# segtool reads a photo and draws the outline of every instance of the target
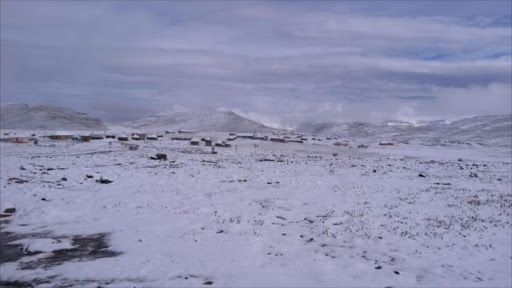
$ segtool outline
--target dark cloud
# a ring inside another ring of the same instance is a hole
[[[129,1],[125,2],[1,1],[1,101],[56,104],[73,108],[113,121],[130,120],[179,105],[193,109],[223,108],[235,110],[245,115],[270,123],[298,121],[302,119],[373,120],[397,117],[424,117],[481,114],[510,113],[511,83],[511,49],[510,2],[500,1],[491,5],[486,2],[471,1],[467,3],[434,1],[422,2],[364,2],[231,2]]]

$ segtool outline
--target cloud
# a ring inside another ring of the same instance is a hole
[[[450,115],[511,113],[510,105],[512,32],[510,28],[510,2],[499,1],[487,8],[474,1],[460,9],[448,9],[461,4],[457,2],[397,2],[392,9],[381,3],[325,2],[145,2],[25,2],[1,1],[1,101],[56,104],[66,106],[114,121],[130,120],[177,106],[193,109],[227,108],[275,125],[289,125],[302,120],[331,121],[368,120],[377,121],[387,118],[420,118]]]

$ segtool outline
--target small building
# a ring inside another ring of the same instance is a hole
[[[227,141],[233,141],[237,139],[237,137],[235,136],[231,136],[227,138]]]
[[[380,142],[379,145],[384,146],[392,146],[395,144],[391,142]]]
[[[172,137],[171,140],[184,141],[189,141],[193,139],[189,137],[188,137]]]
[[[195,146],[199,146],[200,142],[199,139],[193,138],[195,139],[191,139],[190,141],[190,145]]]
[[[71,140],[73,136],[74,135],[55,134],[57,135],[51,135],[48,137],[52,140],[62,141],[67,140]]]
[[[157,134],[157,138],[163,138],[163,135],[159,134],[158,136]]]
[[[146,134],[144,133],[132,133],[132,139],[135,140],[146,140]],[[138,139],[135,139],[136,138]]]
[[[30,138],[28,137],[12,137],[11,139],[11,143],[28,143],[30,142]]]
[[[335,142],[334,145],[340,147],[348,147],[349,145],[349,143],[347,142]]]
[[[128,136],[124,135],[120,135],[119,137],[118,135],[118,141],[127,141],[129,140]]]
[[[148,140],[158,140],[158,137],[155,135],[149,135],[145,138]]]
[[[279,137],[272,137],[269,139],[271,142],[286,143],[287,141],[287,139]]]
[[[203,138],[202,141],[206,144],[204,145],[209,147],[212,146],[212,140],[209,138]]]
[[[104,139],[103,135],[97,134],[91,134],[90,136],[90,140],[100,140]]]
[[[91,136],[87,135],[83,135],[81,136],[80,137],[80,142],[90,142],[91,138]]]
[[[252,138],[256,136],[255,135],[254,133],[250,134],[245,133],[243,134],[236,134],[236,137],[242,139],[254,139]]]
[[[108,138],[112,139],[115,139],[115,135],[113,134],[107,134],[106,133],[105,138],[110,139]]]

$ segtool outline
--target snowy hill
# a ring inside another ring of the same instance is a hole
[[[96,118],[70,109],[48,105],[10,104],[0,104],[1,111],[0,116],[0,127],[3,129],[30,130],[102,130],[106,128],[102,120]]]
[[[161,113],[138,120],[131,124],[131,127],[138,129],[154,130],[158,129],[173,130],[189,130],[198,131],[221,132],[248,132],[246,133],[259,132],[257,133],[276,131],[275,129],[266,126],[262,124],[243,117],[231,111],[216,111],[214,112],[201,113],[195,112],[183,112]]]
[[[498,142],[510,145],[512,134],[512,116],[510,115],[501,115],[479,116],[462,118],[451,120],[444,120],[424,121],[416,123],[400,121],[389,121],[378,124],[356,122],[348,123],[302,123],[297,129],[298,132],[325,136],[338,136],[348,138],[381,137],[388,137],[397,140],[427,140],[436,142],[441,140],[454,141],[492,142],[494,143]]]

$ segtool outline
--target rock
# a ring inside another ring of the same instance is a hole
[[[420,177],[424,178],[427,176],[422,173],[421,173],[417,175]]]
[[[19,169],[21,170],[25,170],[27,169],[22,166],[20,166]]]
[[[95,181],[102,184],[109,184],[113,182],[114,181],[105,178],[99,177],[101,178]]]
[[[394,274],[399,275],[400,273],[398,271],[394,271]]]
[[[209,280],[207,281],[206,281],[202,284],[205,285],[212,285],[213,283],[214,282]]]
[[[67,179],[68,178],[65,177],[61,178],[61,181],[67,181]]]
[[[474,178],[478,178],[479,177],[477,173],[473,172],[472,171],[469,175],[469,177]]]
[[[49,201],[45,198],[41,198],[41,201]]]
[[[376,173],[378,171],[374,170],[373,169],[372,173]]]
[[[156,158],[159,160],[167,160],[167,156],[168,155],[164,154],[158,153],[160,154],[156,154]]]
[[[376,266],[375,269],[378,270],[382,269],[382,267],[380,266]]]
[[[6,208],[4,211],[4,213],[8,213],[11,214],[16,212],[16,208]]]
[[[91,175],[86,175],[86,178],[93,178],[95,176]]]
[[[14,178],[9,178],[8,181],[14,181],[14,183],[21,184],[28,182],[28,180],[24,180],[19,178],[12,177]]]

